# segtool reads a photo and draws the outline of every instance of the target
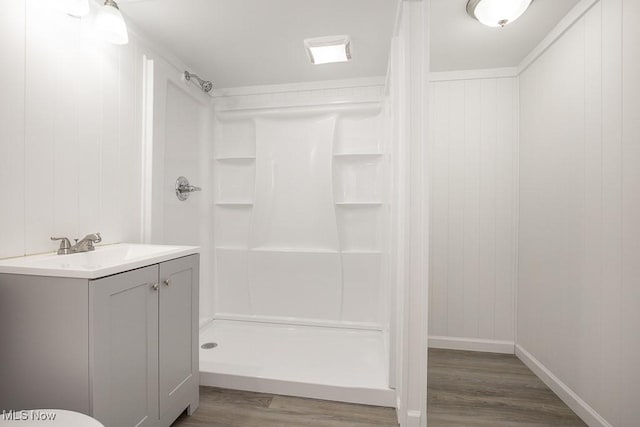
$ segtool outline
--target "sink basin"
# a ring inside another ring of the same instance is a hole
[[[180,257],[194,254],[199,252],[199,248],[192,246],[178,246],[135,244],[122,243],[102,246],[96,246],[96,251],[65,255],[58,255],[54,252],[49,254],[29,256],[0,260],[0,273],[93,279],[161,262]]]

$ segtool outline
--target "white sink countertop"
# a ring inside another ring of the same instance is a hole
[[[135,244],[122,243],[95,247],[95,251],[63,255],[58,255],[54,252],[41,255],[34,255],[0,260],[0,273],[91,279],[94,279],[194,254],[199,253],[200,249],[196,246],[182,246]]]

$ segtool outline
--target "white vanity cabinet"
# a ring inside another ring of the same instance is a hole
[[[103,277],[92,279],[53,277],[13,274],[0,274],[0,334],[4,341],[0,346],[0,410],[46,408],[75,410],[93,416],[107,427],[168,426],[186,409],[190,414],[197,408],[199,396],[198,327],[199,254],[193,254]]]

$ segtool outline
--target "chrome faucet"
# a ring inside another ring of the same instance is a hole
[[[57,252],[58,255],[64,255],[72,253],[71,250],[71,244],[68,238],[64,237],[51,237],[52,242],[53,241],[61,241],[60,246]]]
[[[95,250],[94,244],[102,241],[100,234],[99,232],[94,234],[90,234],[86,236],[79,241],[75,238],[75,244],[71,246],[70,240],[65,237],[51,237],[51,240],[56,241],[61,241],[60,246],[57,252],[58,255],[62,255],[82,252],[86,252]]]
[[[76,238],[76,243],[71,247],[71,251],[75,253],[80,252],[84,252],[93,251],[95,248],[93,243],[100,243],[102,240],[99,232],[94,234],[87,235],[78,242]]]

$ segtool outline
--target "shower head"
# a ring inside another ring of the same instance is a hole
[[[201,85],[202,89],[205,93],[209,93],[213,88],[213,86],[212,82],[208,81],[204,81]]]
[[[211,81],[207,81],[203,80],[198,76],[195,74],[185,71],[184,73],[184,77],[186,81],[190,81],[192,78],[196,80],[202,91],[207,94],[211,92],[213,88],[213,85]]]

